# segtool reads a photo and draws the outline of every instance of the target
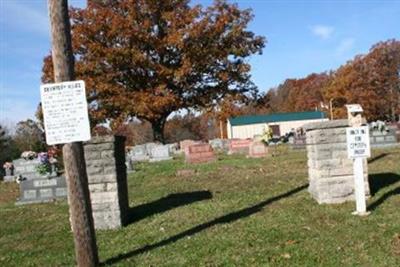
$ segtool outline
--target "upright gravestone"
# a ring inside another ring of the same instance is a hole
[[[308,163],[309,185],[309,191],[314,199],[319,203],[341,203],[346,201],[355,199],[354,190],[353,160],[348,159],[346,139],[346,127],[348,127],[348,120],[336,120],[330,121],[310,123],[304,126],[306,133]],[[366,158],[363,162],[364,168],[365,195],[369,195],[369,189],[367,163]]]
[[[370,132],[370,139],[371,147],[388,147],[395,146],[397,143],[396,129],[392,126],[389,126],[387,130],[381,131],[373,129]]]
[[[229,140],[227,139],[211,139],[213,140],[209,140],[209,143],[213,149],[213,150],[218,151],[224,152],[228,152],[229,148]]]
[[[172,157],[170,155],[170,151],[168,146],[166,145],[157,145],[153,147],[152,147],[150,151],[150,162],[154,162],[168,160],[172,159]]]
[[[66,181],[64,176],[59,176],[55,177],[47,178],[45,177],[27,180],[20,181],[20,197],[16,204],[26,204],[48,202],[57,199],[67,198],[67,188]]]
[[[231,139],[229,145],[229,149],[228,153],[229,155],[234,154],[243,154],[248,155],[249,153],[250,146],[252,142],[252,140],[250,139]]]
[[[266,156],[268,152],[268,148],[263,142],[259,141],[254,141],[250,144],[249,149],[249,153],[248,157],[251,158],[261,158]]]
[[[167,146],[169,150],[169,153],[172,155],[176,155],[180,153],[179,148],[179,144],[177,143],[170,143],[172,144],[168,144],[164,145]]]
[[[40,163],[39,159],[35,158],[36,159],[28,159],[28,160],[20,158],[20,159],[15,160],[13,161],[14,169],[14,175],[18,176],[22,180],[31,180],[39,178],[40,180],[41,176],[37,171],[36,168]]]
[[[147,152],[146,147],[145,145],[137,145],[133,147],[132,148],[128,153],[128,155],[129,159],[133,161],[133,162],[148,161],[150,157],[149,156]]]
[[[304,149],[306,148],[306,136],[304,135],[294,135],[296,136],[292,137],[293,142],[292,140],[291,148],[295,150]]]
[[[179,143],[181,151],[185,152],[188,147],[192,145],[199,144],[203,143],[200,141],[191,140],[187,139],[187,140],[180,141],[180,143]]]
[[[120,136],[99,136],[93,138],[84,145],[85,157],[92,208],[95,228],[98,229],[113,229],[118,228],[125,224],[127,218],[128,206],[128,196],[127,181],[125,159],[125,138]]]
[[[125,166],[126,164],[127,173],[130,173],[135,171],[134,168],[134,163],[126,154],[126,159]]]
[[[214,152],[210,144],[197,144],[186,147],[185,154],[185,162],[188,163],[202,163],[215,161],[216,159]]]

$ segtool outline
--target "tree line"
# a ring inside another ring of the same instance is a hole
[[[347,118],[345,104],[358,103],[362,105],[366,117],[369,121],[376,120],[394,121],[399,119],[400,109],[400,41],[392,39],[373,45],[369,52],[364,55],[358,55],[336,70],[320,73],[313,73],[304,78],[296,79],[288,79],[278,86],[268,91],[262,98],[262,104],[259,108],[259,112],[291,112],[313,110],[317,108],[326,111],[330,101],[332,102],[334,118]]]

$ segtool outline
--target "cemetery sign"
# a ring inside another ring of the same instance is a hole
[[[346,105],[348,113],[348,122],[350,127],[346,128],[346,133],[348,157],[349,159],[353,159],[353,165],[354,183],[356,206],[356,211],[352,213],[356,215],[364,216],[369,214],[366,209],[365,188],[365,183],[363,174],[364,170],[363,161],[371,155],[370,149],[369,130],[368,126],[362,126],[364,119],[362,115],[363,111],[362,107],[358,104],[353,104],[349,105]]]
[[[46,143],[49,145],[61,144],[82,141],[87,141],[91,139],[90,128],[84,81],[69,81],[58,83],[41,85],[40,89],[45,131],[46,135]]]
[[[370,157],[371,152],[370,151],[370,146],[369,131],[368,126],[363,126],[361,127],[352,127],[346,128],[348,158],[350,159],[361,158],[365,158]]]

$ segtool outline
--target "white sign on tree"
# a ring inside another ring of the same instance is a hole
[[[61,144],[82,141],[87,141],[91,139],[87,104],[84,81],[72,81],[66,82],[40,85],[41,100],[44,119],[44,124],[46,136],[46,143],[49,145]]]

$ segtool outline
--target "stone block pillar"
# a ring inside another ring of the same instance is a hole
[[[85,158],[87,169],[88,181],[91,201],[93,213],[94,225],[96,229],[113,229],[121,227],[125,224],[129,206],[128,199],[127,180],[125,160],[125,138],[120,136],[101,136],[99,137],[93,137],[90,141],[85,143],[84,148]]]
[[[353,160],[347,158],[346,133],[346,127],[348,127],[348,120],[335,120],[333,121],[328,121],[312,123],[305,125],[306,133],[307,152],[308,162],[309,186],[309,191],[312,197],[316,199],[318,203],[340,203],[355,199],[354,192]],[[370,194],[368,178],[367,160],[365,159],[363,163],[364,167],[365,193],[368,197]]]

